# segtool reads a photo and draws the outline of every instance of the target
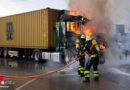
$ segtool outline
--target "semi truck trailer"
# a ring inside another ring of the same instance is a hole
[[[69,35],[67,35],[67,28],[71,33],[71,23],[77,22],[77,24],[78,26],[83,24],[89,20],[81,16],[75,16],[69,15],[65,12],[69,12],[70,11],[63,10],[59,10],[47,8],[45,9],[44,9],[28,12],[14,15],[2,17],[0,17],[0,57],[8,58],[12,57],[16,57],[20,58],[24,57],[29,59],[33,58],[36,62],[37,61],[45,59],[50,60],[52,59],[57,62],[65,62],[66,60],[64,53],[66,48],[70,49],[71,46],[68,46],[67,42],[68,40],[70,44],[71,43]]]
[[[55,27],[58,16],[58,14],[60,10],[58,10],[46,8],[47,9],[43,9],[30,12],[14,15],[3,17],[0,18],[0,56],[5,58],[10,57],[14,57],[12,56],[18,57],[22,57],[24,56],[28,58],[34,58],[34,60],[39,61],[37,60],[43,59],[47,56],[42,54],[50,54],[47,52],[55,52],[56,44],[56,31],[54,27]],[[45,52],[47,53],[44,53]]]

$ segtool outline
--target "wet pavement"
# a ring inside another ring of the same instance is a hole
[[[5,82],[9,82],[4,86],[10,86],[8,87],[0,87],[0,90],[72,90],[70,89],[77,90],[130,90],[130,79],[128,75],[127,76],[122,74],[116,73],[115,74],[116,70],[112,69],[113,71],[114,72],[110,72],[111,70],[106,71],[104,70],[100,70],[101,74],[100,76],[100,80],[98,82],[94,81],[92,77],[90,83],[84,83],[82,82],[83,78],[79,77],[76,70],[78,69],[76,68],[70,70],[69,69],[61,72],[59,72],[46,76],[34,78],[24,79],[10,79],[4,78]],[[32,60],[16,59],[0,59],[0,74],[18,76],[26,76],[42,74],[48,72],[58,69],[64,66],[59,63],[49,62],[36,62]],[[121,67],[126,67],[124,68],[129,69],[130,67],[129,65],[125,66],[127,65]],[[121,68],[120,70],[122,70]]]

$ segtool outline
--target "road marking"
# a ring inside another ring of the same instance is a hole
[[[19,87],[14,90],[19,90],[31,83],[37,79],[33,79],[25,83]]]

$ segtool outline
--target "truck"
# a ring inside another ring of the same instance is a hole
[[[0,18],[0,56],[6,58],[10,56],[22,57],[23,55],[28,58],[32,58],[30,57],[33,56],[34,60],[38,61],[39,60],[42,58],[42,52],[54,52],[55,50],[56,45],[55,32],[56,32],[54,29],[57,19],[59,10],[56,10],[47,8],[47,9],[38,10],[30,12],[15,15],[3,17]]]
[[[66,61],[65,56],[63,54],[66,48],[69,47],[67,43],[67,28],[68,24],[71,25],[70,21],[71,22],[79,22],[81,25],[81,19],[84,17],[80,16],[76,16],[66,15],[67,10],[59,10],[47,8],[45,9],[44,9],[28,12],[23,13],[9,16],[1,17],[0,18],[0,57],[8,58],[12,57],[16,57],[20,58],[24,57],[29,59],[33,58],[36,62],[37,61],[45,59],[52,59],[57,62],[64,62]],[[88,19],[84,19],[85,23],[87,20]],[[71,29],[68,30],[71,31]],[[60,59],[63,58],[65,59]]]

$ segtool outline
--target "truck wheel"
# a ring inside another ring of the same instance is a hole
[[[18,57],[19,59],[24,58],[22,56],[24,55],[19,51],[17,52],[19,52]]]
[[[40,61],[40,52],[36,51],[34,53],[34,60],[36,61]]]
[[[0,50],[0,57],[2,57],[3,51],[1,47]]]
[[[3,53],[4,58],[7,58],[8,56],[8,49],[6,48],[4,48]]]

